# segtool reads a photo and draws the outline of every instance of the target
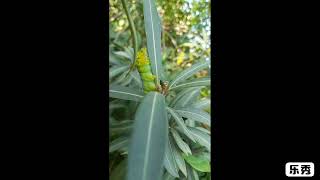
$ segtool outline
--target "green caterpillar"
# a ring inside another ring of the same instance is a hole
[[[151,91],[156,91],[157,87],[156,89],[155,79],[156,77],[152,74],[150,65],[150,61],[148,58],[147,52],[146,48],[142,48],[137,54],[136,65],[139,73],[143,82],[143,85],[144,93],[147,93]]]

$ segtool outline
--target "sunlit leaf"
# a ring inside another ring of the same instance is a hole
[[[206,159],[201,157],[197,157],[192,155],[183,155],[183,157],[186,161],[189,164],[195,169],[201,172],[210,172],[210,162]]]

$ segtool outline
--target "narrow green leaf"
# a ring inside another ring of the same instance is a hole
[[[183,155],[183,157],[186,161],[189,164],[195,169],[201,172],[210,172],[210,162],[206,159],[201,157],[197,157],[192,155]]]
[[[194,127],[197,129],[201,131],[210,135],[211,133],[209,130],[202,127]]]
[[[109,79],[111,79],[121,73],[129,69],[129,66],[128,65],[124,65],[122,66],[112,66],[114,67],[110,68],[109,75]]]
[[[180,118],[178,114],[172,109],[168,107],[167,108],[168,112],[170,113],[175,120],[175,121],[182,130],[185,135],[190,139],[195,142],[195,140],[193,136],[190,132],[188,128],[186,126],[182,118]]]
[[[210,99],[202,99],[204,100],[200,100],[200,101],[195,103],[191,105],[192,107],[200,109],[204,109],[210,107],[211,102]]]
[[[185,88],[190,87],[197,87],[210,86],[211,82],[210,78],[206,77],[202,78],[193,79],[188,81],[186,81],[171,87],[170,90],[176,90]]]
[[[166,147],[164,162],[164,166],[169,173],[173,176],[175,177],[179,177],[177,166],[174,158],[173,150],[173,146],[172,142],[169,137],[168,142],[168,143]]]
[[[133,125],[133,121],[131,120],[122,120],[124,121],[116,122],[111,123],[110,128],[111,132],[114,133],[129,132],[132,130]]]
[[[134,56],[134,49],[130,47],[124,47],[125,50],[130,57],[130,61],[131,60],[135,59],[133,58]]]
[[[111,153],[117,150],[126,146],[128,146],[129,140],[128,142],[128,137],[120,137],[116,139],[111,142],[109,148],[109,153]]]
[[[209,114],[201,110],[193,108],[178,108],[180,109],[175,109],[176,112],[183,117],[187,118],[191,120],[200,122],[206,124],[210,126],[211,124],[211,119]]]
[[[181,150],[186,154],[192,154],[191,150],[188,144],[184,142],[182,138],[181,138],[179,134],[175,129],[171,128],[170,130],[173,137],[176,143]]]
[[[126,86],[131,83],[131,82],[133,78],[132,76],[128,76],[119,84],[122,86]]]
[[[138,87],[142,88],[142,82],[139,74],[136,68],[135,70],[130,73],[130,75],[131,75],[138,86]]]
[[[132,61],[132,57],[128,52],[122,51],[116,51],[118,52],[113,52],[114,54],[120,56],[118,57],[123,57],[131,61]]]
[[[172,147],[173,151],[173,155],[175,160],[178,167],[185,176],[186,177],[187,177],[187,173],[186,166],[185,162],[182,156],[180,151],[177,148],[175,144],[174,146],[174,142]]]
[[[186,79],[190,77],[199,71],[203,69],[208,67],[208,62],[204,61],[203,61],[201,62],[200,62],[191,66],[190,68],[186,69],[177,75],[174,79],[174,80],[171,81],[169,85],[169,89],[172,89],[177,83],[181,82]]]
[[[190,87],[192,88],[187,88],[182,90],[175,96],[173,101],[170,103],[170,107],[174,107],[177,102],[185,95],[188,94],[193,91],[197,89],[197,87]]]
[[[188,127],[189,130],[192,134],[196,141],[201,145],[207,148],[209,152],[210,150],[211,152],[210,140],[210,136],[207,134],[195,128],[190,127],[189,129]]]
[[[121,63],[113,53],[112,49],[110,47],[109,49],[109,64],[114,65],[121,65]]]
[[[126,100],[139,101],[137,102],[141,101],[144,95],[143,93],[136,90],[130,88],[117,85],[111,85],[109,91],[109,96],[113,98],[116,98]]]
[[[157,84],[160,84],[159,79],[160,78],[162,78],[162,66],[161,45],[161,21],[156,8],[154,0],[143,0],[143,4],[144,20],[147,43],[148,54],[151,62],[151,66],[153,74],[157,77]]]
[[[183,107],[187,106],[187,105],[192,103],[192,102],[196,101],[200,94],[200,88],[194,88],[194,90],[187,94],[186,94],[181,98],[178,101],[175,105],[174,107],[176,108],[179,107]]]
[[[133,128],[132,138],[130,142],[129,150],[128,173],[127,180],[158,180],[162,177],[163,169],[163,164],[165,152],[165,148],[167,143],[168,137],[168,124],[167,115],[165,102],[165,98],[163,95],[156,92],[149,92],[143,99],[139,106],[135,115],[134,130]]]
[[[128,70],[127,70],[121,74],[121,75],[116,78],[115,79],[110,85],[112,86],[115,85],[119,85],[125,82],[130,78],[132,77],[128,76],[127,75],[128,71],[129,73],[129,67]]]

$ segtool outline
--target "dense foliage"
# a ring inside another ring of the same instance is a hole
[[[171,179],[210,179],[210,128],[211,124],[210,111],[210,64],[210,3],[206,0],[180,0],[168,1],[160,0],[156,1],[152,0],[109,0],[109,82],[110,86],[109,93],[109,123],[110,131],[109,168],[110,180],[126,179],[130,180]]]

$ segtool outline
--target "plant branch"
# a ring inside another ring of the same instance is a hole
[[[130,14],[125,0],[121,0],[123,8],[124,8],[126,15],[128,19],[131,32],[132,38],[134,49],[134,57],[133,62],[130,68],[130,72],[134,67],[137,51],[138,46],[137,41],[137,36],[136,31],[132,18]]]

